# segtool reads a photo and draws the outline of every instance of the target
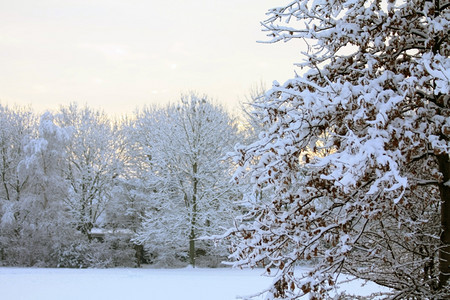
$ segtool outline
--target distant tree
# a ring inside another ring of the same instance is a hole
[[[111,197],[105,210],[105,215],[103,219],[103,226],[110,232],[117,236],[123,243],[127,241],[128,247],[134,251],[135,264],[139,267],[146,262],[146,259],[143,246],[130,241],[141,227],[147,205],[147,196],[151,193],[145,185],[145,174],[140,151],[136,146],[134,127],[134,122],[128,118],[123,118],[114,125],[116,144],[115,148],[121,165],[121,172],[115,179],[114,187],[111,191]]]
[[[69,194],[66,199],[66,203],[75,217],[77,229],[91,239],[91,229],[95,226],[102,226],[103,219],[105,210],[112,196],[112,192],[117,178],[121,171],[121,163],[117,146],[117,142],[112,124],[104,112],[92,110],[88,107],[79,108],[75,103],[65,107],[61,107],[57,117],[57,123],[71,131],[71,140],[66,146],[68,164],[65,170],[65,177],[70,182]]]
[[[246,95],[245,100],[241,102],[240,107],[243,114],[243,120],[242,125],[244,132],[245,138],[245,142],[249,143],[253,142],[258,139],[259,134],[264,128],[264,122],[256,112],[257,111],[258,103],[264,100],[265,93],[268,89],[263,82],[259,82],[259,83],[252,85],[249,91],[248,95]]]
[[[67,186],[64,179],[63,172],[65,165],[65,156],[66,158],[65,145],[68,143],[70,136],[65,128],[61,128],[54,124],[54,119],[52,113],[46,112],[41,116],[39,126],[38,137],[29,141],[27,145],[25,145],[24,150],[25,158],[18,164],[19,175],[23,178],[22,181],[26,181],[27,191],[32,197],[38,197],[37,201],[41,209],[36,209],[37,213],[41,210],[45,211],[46,207],[51,206],[50,202],[56,199],[63,199],[67,193]]]
[[[141,225],[142,219],[145,213],[147,196],[150,192],[145,184],[143,184],[147,171],[148,166],[147,164],[148,158],[142,154],[140,142],[140,137],[136,132],[135,126],[135,121],[128,118],[123,118],[115,127],[115,133],[117,142],[116,151],[119,159],[121,163],[122,171],[118,177],[114,188],[112,191],[113,196],[106,210],[106,220],[107,226],[114,229],[125,228],[136,234]]]
[[[134,250],[130,241],[132,236],[127,230],[127,223],[122,225],[120,211],[107,218],[105,211],[126,207],[127,203],[120,198],[113,202],[119,204],[108,207],[113,196],[124,196],[118,192],[123,161],[122,157],[124,144],[116,134],[118,130],[118,123],[111,124],[104,114],[94,112],[88,108],[81,110],[74,104],[55,114],[45,112],[37,123],[36,117],[31,111],[20,108],[0,107],[0,264],[11,265],[53,267],[88,267],[131,266],[135,264]],[[92,239],[91,230],[94,225],[104,227],[105,233],[101,242]],[[114,231],[124,225],[119,232]]]
[[[0,187],[0,195],[2,211],[2,219],[6,222],[14,220],[14,209],[12,209],[13,204],[18,202],[23,184],[19,179],[17,171],[17,167],[19,163],[24,157],[24,146],[33,138],[36,121],[35,115],[29,110],[18,107],[12,108],[0,105],[0,178],[1,182]]]
[[[135,132],[142,159],[145,163],[146,169],[145,181],[148,194],[148,207],[143,226],[136,239],[150,250],[172,258],[176,255],[182,256],[187,253],[189,263],[194,267],[199,253],[203,251],[213,253],[215,248],[206,241],[197,241],[202,236],[219,233],[223,226],[230,226],[233,213],[233,201],[236,190],[228,183],[231,172],[231,164],[223,159],[228,151],[232,150],[237,138],[236,125],[231,117],[219,106],[211,103],[209,99],[192,94],[182,97],[181,103],[163,108],[146,108],[136,116]],[[207,248],[199,249],[197,243]]]
[[[12,107],[0,105],[0,262],[9,263],[14,259],[9,255],[18,250],[11,247],[11,240],[15,240],[20,239],[20,220],[19,213],[21,206],[21,195],[24,187],[24,183],[19,176],[17,168],[20,162],[25,157],[24,146],[33,138],[35,130],[36,118],[32,111],[28,109],[20,107]]]
[[[71,226],[70,217],[63,201],[68,192],[68,185],[63,175],[66,154],[65,146],[69,139],[69,135],[66,130],[55,125],[52,114],[47,112],[42,115],[39,123],[38,136],[30,141],[23,147],[24,155],[17,167],[18,173],[18,180],[22,183],[20,192],[19,207],[17,211],[15,220],[17,225],[15,229],[18,234],[16,238],[11,238],[8,243],[17,259],[9,263],[31,266],[57,266],[57,260],[54,256],[60,245],[74,233]]]
[[[449,296],[450,256],[450,141],[450,50],[449,41],[450,3],[443,1],[294,1],[269,11],[269,18],[263,24],[274,42],[300,38],[309,45],[302,66],[305,72],[282,85],[275,84],[256,108],[258,114],[264,121],[266,130],[254,144],[236,150],[236,162],[241,165],[235,177],[250,176],[254,184],[254,192],[270,192],[270,202],[255,202],[253,208],[229,234],[239,239],[233,254],[237,266],[265,265],[275,278],[273,286],[268,290],[268,298],[296,299],[308,293],[311,299],[330,298],[340,273],[350,274],[358,278],[370,280],[392,289],[385,297],[395,299],[443,299]],[[306,260],[315,262],[309,274],[299,274],[294,268]]]

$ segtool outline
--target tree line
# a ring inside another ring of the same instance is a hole
[[[119,121],[111,120],[104,112],[72,104],[38,116],[27,108],[0,106],[0,172],[1,176],[0,197],[0,260],[3,265],[58,267],[89,267],[134,266],[143,262],[166,266],[196,265],[217,266],[227,256],[226,247],[198,238],[220,233],[223,228],[231,225],[233,217],[237,212],[238,189],[229,184],[230,176],[233,171],[231,161],[225,158],[239,138],[238,123],[227,111],[207,98],[193,94],[182,96],[179,102],[163,107],[144,107],[131,116]]]

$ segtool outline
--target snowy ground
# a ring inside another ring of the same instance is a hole
[[[119,300],[138,299],[161,300],[231,300],[239,296],[243,296],[256,293],[269,285],[272,279],[260,276],[262,270],[210,269],[90,269],[50,269],[28,268],[0,268],[0,298],[6,300],[91,300]],[[345,289],[354,294],[367,295],[380,289],[373,284],[361,286],[361,282],[353,282],[345,285]]]

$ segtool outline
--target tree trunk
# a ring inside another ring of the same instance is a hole
[[[135,254],[137,266],[137,268],[140,268],[142,263],[143,263],[144,253],[144,246],[139,244],[133,244],[133,246],[135,250]]]
[[[2,170],[2,179],[3,185],[5,192],[6,196],[6,200],[10,200],[9,190],[8,187],[6,175],[6,171],[4,170]],[[7,165],[5,157],[3,155],[3,165],[6,170]]]
[[[439,287],[441,288],[445,286],[448,282],[450,277],[450,162],[448,154],[443,154],[438,156],[439,170],[443,175],[443,179],[439,186],[440,193],[441,199],[441,225],[442,229],[441,238],[442,247],[439,253],[439,269],[440,273],[439,278]]]
[[[191,227],[191,232],[189,238],[190,238],[189,243],[189,261],[191,266],[194,267],[195,267],[195,258],[196,260],[195,253],[195,231],[193,227]]]
[[[197,213],[197,196],[198,182],[197,175],[198,169],[196,161],[193,165],[193,190],[192,201],[191,206],[192,204],[191,219],[191,230],[189,238],[189,252],[190,266],[195,267],[196,252],[195,245],[196,234],[195,232]]]

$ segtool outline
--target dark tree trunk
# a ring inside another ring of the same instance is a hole
[[[440,273],[439,280],[439,287],[441,288],[447,284],[449,280],[450,276],[450,185],[450,162],[448,154],[443,154],[438,156],[439,170],[443,175],[443,179],[439,186],[440,193],[441,199],[441,225],[442,229],[441,238],[442,247],[439,253],[439,269]]]
[[[144,257],[144,246],[139,244],[134,244],[133,246],[135,250],[135,255],[136,259],[137,267],[140,268],[142,263],[143,263]]]
[[[450,276],[450,158],[449,154],[443,153],[438,156],[439,171],[443,174],[443,179],[439,186],[441,202],[441,241],[442,247],[439,252],[439,288],[443,287],[448,283]],[[436,18],[441,14],[442,10],[439,0],[434,0],[434,14]],[[439,54],[441,49],[441,42],[439,42],[440,38],[436,36],[435,43],[432,50],[434,54]]]
[[[189,238],[189,262],[192,267],[195,267],[195,263],[196,257],[195,258],[196,253],[195,248],[195,233],[194,228],[191,228],[191,232]]]
[[[197,174],[198,170],[197,163],[193,163],[193,189],[191,213],[191,231],[189,237],[189,254],[190,266],[195,267],[196,254],[195,243],[196,235],[195,231],[197,215],[197,201],[198,185],[198,181]]]

